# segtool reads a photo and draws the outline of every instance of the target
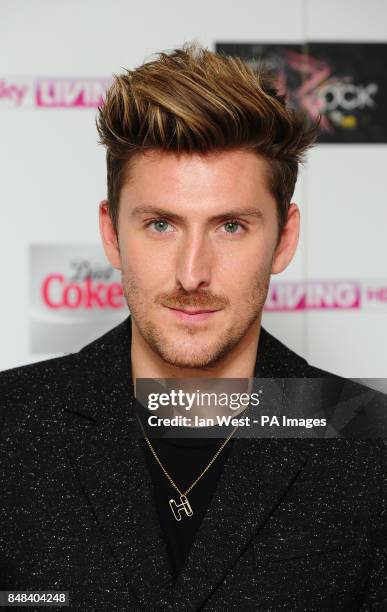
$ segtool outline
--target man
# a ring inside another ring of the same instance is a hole
[[[6,371],[1,376],[1,422],[0,587],[7,590],[69,590],[72,610],[383,610],[387,602],[385,518],[385,454],[383,441],[344,439],[157,439],[141,438],[135,411],[136,379],[204,379],[329,378],[334,381],[327,409],[343,399],[344,380],[314,368],[261,327],[261,316],[271,275],[285,270],[297,248],[300,218],[298,206],[291,202],[300,160],[317,132],[286,106],[267,75],[257,73],[237,59],[226,58],[189,45],[115,78],[96,122],[102,142],[107,148],[108,199],[100,204],[100,229],[106,255],[113,266],[121,270],[124,290],[131,315],[121,324],[77,353]],[[363,395],[364,387],[346,385],[346,397]],[[378,394],[371,403],[384,402]]]

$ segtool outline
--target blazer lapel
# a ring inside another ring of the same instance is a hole
[[[234,440],[234,448],[226,463],[209,508],[200,527],[184,568],[176,583],[172,602],[175,609],[199,609],[222,581],[241,555],[250,541],[265,523],[297,476],[307,460],[307,456],[297,450],[289,440],[262,439],[239,439]]]
[[[198,532],[184,567],[175,585],[171,600],[173,609],[199,609],[211,595],[243,553],[248,544],[264,525],[300,472],[308,459],[308,452],[288,439],[262,439],[236,438],[233,449],[226,463],[209,507]],[[282,397],[282,402],[286,401],[283,381],[275,381],[276,377],[280,378],[305,376],[307,362],[284,346],[261,327],[254,377],[271,378],[278,389],[278,397]]]
[[[146,465],[134,408],[135,401],[130,371],[130,349],[131,345],[130,318],[101,338],[86,347],[77,354],[77,365],[71,385],[69,402],[66,408],[67,427],[73,439],[69,449],[72,462],[90,506],[133,595],[139,604],[151,610],[159,603],[163,602],[172,588],[173,577],[153,498],[152,486]]]

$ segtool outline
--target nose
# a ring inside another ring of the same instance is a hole
[[[210,285],[211,280],[212,258],[211,247],[208,237],[198,230],[186,235],[179,246],[176,262],[176,280],[188,293]]]

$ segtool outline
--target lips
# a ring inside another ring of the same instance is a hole
[[[171,313],[177,317],[180,320],[187,323],[199,323],[207,320],[214,316],[214,314],[220,311],[216,310],[192,308],[188,309],[179,309],[168,307]]]
[[[205,313],[209,313],[216,312],[216,310],[206,309],[191,309],[183,308],[185,309],[179,308],[173,308],[173,310],[177,310],[186,314],[191,315],[195,315]]]

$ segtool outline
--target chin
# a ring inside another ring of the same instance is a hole
[[[203,369],[212,365],[212,360],[207,358],[209,356],[200,356],[202,357],[185,355],[184,356],[174,355],[163,355],[164,361],[170,365],[183,369]]]
[[[157,347],[157,351],[163,360],[171,365],[182,368],[200,369],[214,367],[224,356],[228,351],[230,347],[223,345],[219,342],[208,343],[207,337],[205,342],[195,341],[193,338],[191,342],[185,337],[183,340],[179,339],[175,342],[170,342]]]

